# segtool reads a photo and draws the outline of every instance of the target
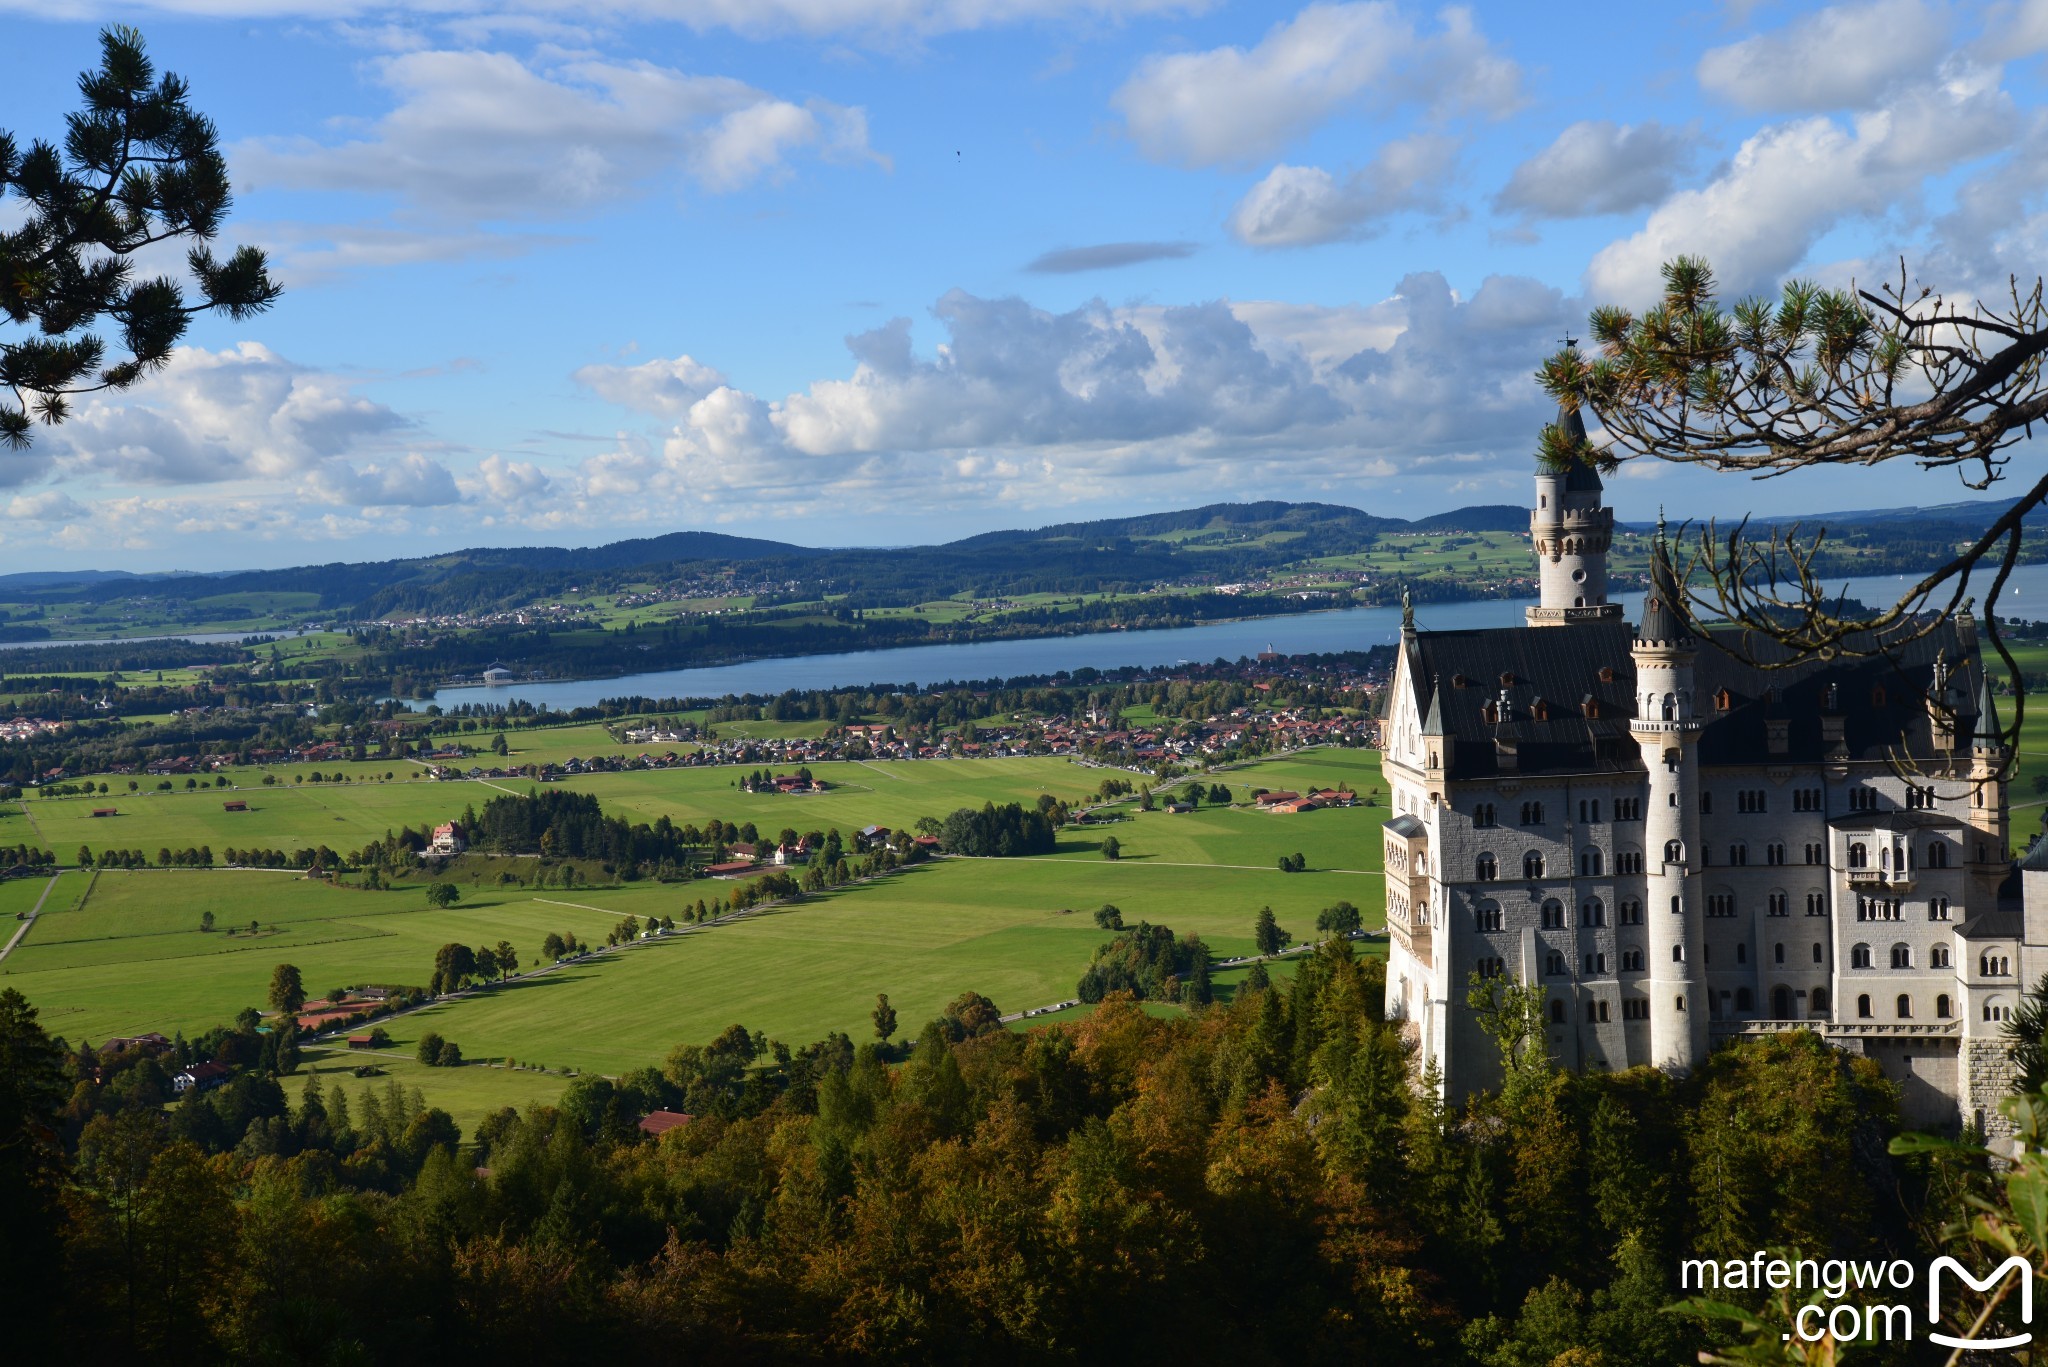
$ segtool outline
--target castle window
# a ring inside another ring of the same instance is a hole
[[[1621,952],[1620,961],[1622,971],[1630,971],[1639,972],[1643,970],[1644,964],[1643,952],[1638,949],[1629,949]]]
[[[1736,1010],[1744,1012],[1752,1011],[1754,1007],[1753,996],[1750,988],[1744,986],[1736,990],[1735,1000]]]
[[[1774,963],[1781,965],[1785,963],[1785,948],[1782,942],[1774,944]]]
[[[1736,960],[1739,965],[1746,964],[1746,943],[1739,943],[1736,946]]]
[[[1670,910],[1673,915],[1682,915],[1683,911],[1683,902],[1682,895],[1673,895],[1670,899]]]
[[[1790,989],[1781,985],[1773,989],[1772,1000],[1773,1004],[1772,1015],[1774,1019],[1793,1019],[1792,998]]]
[[[1614,821],[1640,821],[1641,817],[1640,799],[1634,798],[1616,799],[1614,805]]]
[[[1927,918],[1931,921],[1948,921],[1952,919],[1952,910],[1950,900],[1947,896],[1937,896],[1930,898]]]
[[[1823,847],[1817,843],[1807,843],[1804,848],[1804,862],[1808,865],[1818,865],[1825,862]]]
[[[1712,796],[1710,791],[1702,790],[1699,795],[1699,809],[1702,814],[1712,814]]]
[[[1945,945],[1935,945],[1930,948],[1929,963],[1931,968],[1948,968],[1952,966],[1950,948]]]
[[[1986,999],[1982,1011],[1982,1019],[1987,1022],[2004,1022],[2011,1019],[2011,1009],[2002,998],[1992,997]]]
[[[1476,929],[1481,932],[1499,932],[1503,927],[1503,914],[1498,905],[1490,903],[1482,903],[1475,909]]]
[[[1891,968],[1896,969],[1910,969],[1912,965],[1911,948],[1907,945],[1902,943],[1893,945],[1890,952]]]
[[[1911,1019],[1912,1015],[1911,997],[1907,994],[1899,994],[1896,1000],[1896,1015],[1898,1019],[1904,1020]]]
[[[1927,851],[1926,866],[1931,869],[1948,868],[1948,849],[1944,842],[1937,841],[1929,844]]]
[[[1544,817],[1543,804],[1539,801],[1523,803],[1521,809],[1521,826],[1543,825]]]
[[[1747,866],[1747,848],[1745,843],[1738,842],[1730,845],[1729,856],[1729,864],[1737,866]]]
[[[1686,997],[1682,994],[1675,996],[1675,1010],[1680,1013],[1684,1012],[1686,1008]]]
[[[1638,851],[1625,851],[1617,851],[1616,858],[1617,872],[1621,874],[1639,874],[1643,872],[1643,855]]]
[[[1867,846],[1861,842],[1852,842],[1848,848],[1848,864],[1851,869],[1862,869],[1868,867],[1868,853]]]
[[[1767,914],[1772,917],[1786,917],[1789,911],[1787,894],[1781,892],[1773,892],[1768,895],[1767,904]]]
[[[1545,973],[1549,976],[1562,976],[1567,972],[1564,957],[1560,951],[1552,950],[1547,953],[1545,964]]]
[[[2006,956],[1990,953],[1980,955],[1980,975],[1985,977],[2004,976],[2010,974],[2010,959]]]
[[[1951,999],[1947,994],[1938,994],[1935,1000],[1935,1015],[1937,1019],[1949,1019],[1952,1012]]]
[[[1606,915],[1603,903],[1598,898],[1591,898],[1581,904],[1581,926],[1595,928],[1606,927]]]
[[[1603,859],[1601,851],[1597,850],[1581,851],[1580,860],[1580,877],[1596,877],[1601,875]]]
[[[1797,812],[1818,812],[1822,810],[1823,800],[1823,790],[1816,788],[1794,789],[1792,796],[1793,810]]]
[[[1496,857],[1490,852],[1478,854],[1475,860],[1475,880],[1480,881],[1495,881],[1499,875]]]
[[[1565,1003],[1561,1000],[1552,1000],[1549,1005],[1550,1020],[1552,1024],[1561,1025],[1565,1023],[1566,1019]]]
[[[1729,711],[1733,704],[1733,694],[1726,688],[1721,688],[1715,695],[1715,701],[1716,709],[1720,711]]]
[[[1681,963],[1684,962],[1684,948],[1682,944],[1674,944],[1672,947],[1672,961]]]
[[[1544,861],[1541,853],[1533,850],[1526,853],[1523,862],[1523,870],[1524,878],[1532,881],[1541,879],[1544,875]]]
[[[1475,827],[1484,828],[1490,828],[1496,826],[1496,812],[1495,805],[1491,803],[1480,803],[1475,806],[1473,814],[1473,823]]]
[[[1783,865],[1787,862],[1786,857],[1786,848],[1784,844],[1775,842],[1766,845],[1766,863],[1770,865]]]
[[[1862,1019],[1870,1019],[1873,1014],[1869,994],[1860,994],[1857,999],[1857,1016]]]
[[[1544,929],[1560,929],[1566,926],[1565,910],[1559,900],[1553,898],[1545,900],[1541,909],[1541,924]]]
[[[1588,976],[1606,975],[1608,969],[1607,956],[1603,953],[1592,953],[1585,956],[1585,971]]]
[[[1824,950],[1822,942],[1814,942],[1812,946],[1812,959],[1815,964],[1822,964],[1824,961]]]
[[[1858,944],[1852,947],[1851,958],[1851,967],[1855,969],[1869,969],[1872,965],[1872,958],[1870,948],[1867,944]]]
[[[1664,863],[1684,863],[1683,842],[1675,839],[1666,842],[1664,849]]]
[[[1735,898],[1732,894],[1718,893],[1709,895],[1707,901],[1706,916],[1710,918],[1733,918],[1736,914]]]
[[[1649,1015],[1649,1002],[1638,1000],[1628,1000],[1623,1002],[1623,1020],[1647,1020]]]
[[[1504,961],[1497,957],[1484,957],[1477,960],[1475,972],[1480,978],[1492,978],[1502,976],[1504,972]]]
[[[1619,913],[1619,925],[1642,925],[1642,907],[1640,901],[1632,899],[1626,899],[1620,904]]]
[[[1827,915],[1825,895],[1816,891],[1810,891],[1806,896],[1806,915],[1817,917]]]

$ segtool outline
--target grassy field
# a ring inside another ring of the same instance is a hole
[[[347,1092],[354,1115],[363,1115],[360,1102],[367,1089],[381,1093],[391,1081],[409,1090],[417,1086],[428,1104],[449,1111],[466,1136],[474,1133],[478,1120],[505,1105],[522,1111],[530,1104],[555,1102],[571,1080],[563,1074],[474,1062],[458,1068],[426,1067],[411,1055],[417,1036],[409,1036],[403,1049],[397,1047],[372,1054],[340,1048],[309,1048],[297,1076],[284,1082],[287,1093],[296,1105],[308,1076],[317,1075],[330,1098],[337,1087]],[[382,1075],[367,1079],[353,1077],[354,1068],[367,1064],[378,1068]]]
[[[44,843],[69,861],[81,845],[146,850],[152,857],[159,848],[296,848],[324,843],[345,853],[390,829],[447,821],[503,792],[526,792],[539,786],[529,780],[439,781],[416,778],[381,782],[382,767],[347,765],[339,768],[381,781],[282,783],[267,788],[247,770],[230,773],[236,787],[28,799],[26,807]],[[741,768],[720,766],[577,776],[561,785],[594,794],[628,820],[650,822],[664,813],[681,824],[715,817],[741,824],[751,820],[769,830],[856,829],[869,824],[900,826],[986,801],[1033,801],[1044,791],[1075,800],[1094,791],[1104,773],[1054,757],[939,761],[833,762],[811,766],[827,790],[805,795],[749,794],[738,790]],[[246,801],[249,811],[227,812],[227,801]],[[116,807],[115,817],[93,817],[95,808]],[[34,838],[23,823],[16,839]]]
[[[435,1027],[470,1054],[613,1072],[660,1059],[675,1043],[705,1039],[735,1021],[798,1044],[838,1029],[863,1038],[875,992],[889,992],[910,1030],[970,987],[1013,1011],[1064,999],[1103,936],[1089,913],[1108,900],[1126,915],[1202,934],[1220,956],[1249,952],[1254,912],[1270,903],[1285,928],[1307,936],[1319,907],[1350,899],[1376,924],[1383,906],[1377,828],[1385,810],[1360,808],[1278,817],[1243,808],[1140,813],[1103,831],[1070,827],[1051,856],[1007,861],[950,860],[774,912],[600,957],[391,1023],[402,1044]],[[418,888],[372,893],[278,872],[153,870],[68,876],[26,941],[0,968],[0,982],[27,993],[52,1028],[76,1041],[147,1029],[198,1031],[262,1001],[273,964],[298,964],[310,992],[369,982],[423,983],[441,943],[513,944],[530,963],[549,930],[597,940],[623,915],[672,916],[722,884],[640,885],[547,893],[484,887],[447,910],[429,910]],[[892,825],[980,801],[1088,792],[1101,773],[1051,759],[819,766],[837,787],[810,798],[741,795],[728,768],[598,776],[579,784],[634,818],[722,816],[777,827]],[[33,801],[30,806],[60,848],[113,827],[136,832],[124,845],[355,843],[392,825],[441,818],[490,793],[474,784],[321,785],[254,791],[249,814],[222,813],[218,793],[147,798],[130,818],[90,818],[90,800]],[[1223,775],[1240,795],[1251,786],[1378,785],[1376,754],[1325,750]],[[1279,873],[1279,855],[1305,853],[1309,872]],[[1121,861],[1102,860],[1099,841],[1113,832],[1124,847]],[[218,929],[198,928],[212,910]]]

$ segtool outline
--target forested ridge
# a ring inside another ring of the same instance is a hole
[[[1412,1085],[1398,1028],[1381,1020],[1382,968],[1339,939],[1314,950],[1291,983],[1245,989],[1230,1003],[1160,1020],[1117,994],[1079,1023],[1014,1033],[973,993],[924,1028],[908,1055],[833,1037],[796,1050],[739,1027],[616,1080],[581,1078],[558,1106],[491,1115],[459,1151],[449,1118],[383,1084],[319,1086],[258,1073],[169,1107],[156,1062],[107,1063],[51,1044],[17,994],[0,994],[5,1276],[15,1309],[10,1336],[30,1357],[210,1362],[582,1362],[635,1353],[657,1361],[1007,1363],[1206,1361],[1661,1367],[1692,1360],[1704,1322],[1671,1313],[1679,1257],[1742,1257],[1767,1246],[1819,1256],[1919,1256],[1966,1194],[1996,1194],[1979,1161],[1890,1156],[1897,1096],[1876,1067],[1799,1031],[1722,1050],[1685,1080],[1650,1070],[1576,1077],[1531,1062],[1500,1093],[1448,1111]],[[632,1123],[654,1106],[695,1117],[656,1143]]]

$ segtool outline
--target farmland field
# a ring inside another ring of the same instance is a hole
[[[678,1042],[704,1040],[735,1021],[797,1045],[836,1029],[864,1039],[875,993],[889,992],[909,1032],[970,988],[1015,1011],[1066,999],[1103,934],[1090,913],[1112,901],[1125,915],[1201,934],[1219,956],[1250,952],[1253,913],[1268,904],[1296,937],[1310,935],[1318,908],[1350,899],[1377,925],[1383,908],[1377,807],[1277,816],[1242,807],[1143,813],[1124,807],[1130,818],[1103,829],[1067,827],[1052,854],[1023,860],[946,860],[757,915],[580,962],[388,1022],[403,1049],[430,1027],[459,1042],[467,1055],[613,1073],[659,1060]],[[550,930],[598,941],[623,915],[670,916],[725,885],[705,882],[533,891],[484,883],[448,910],[429,909],[418,884],[377,893],[286,873],[240,870],[109,871],[67,875],[23,945],[0,968],[0,983],[24,991],[52,1029],[78,1042],[152,1029],[198,1031],[261,1003],[274,963],[298,964],[310,993],[358,983],[424,983],[439,945],[512,943],[530,965]],[[588,776],[571,782],[629,819],[752,820],[770,829],[897,825],[981,802],[1083,796],[1105,775],[1058,758],[814,765],[833,788],[807,797],[741,794],[731,767]],[[57,850],[98,842],[133,848],[325,844],[347,850],[393,826],[443,820],[495,792],[478,784],[413,782],[242,789],[252,811],[224,813],[219,789],[121,798],[116,819],[88,815],[108,799],[38,799],[27,804]],[[1330,749],[1216,774],[1241,800],[1252,787],[1379,786],[1377,754]],[[483,1088],[560,1087],[539,1073],[461,1069],[463,1088]],[[1308,872],[1280,873],[1279,855],[1304,853]],[[1124,857],[1112,863],[1099,854],[1104,835],[1116,834]],[[427,1082],[454,1087],[442,1070],[424,1070]]]

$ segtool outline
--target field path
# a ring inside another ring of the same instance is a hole
[[[888,770],[880,768],[871,762],[863,760],[857,762],[863,767],[884,775],[896,781],[907,783],[913,781],[900,774],[889,772]]]
[[[4,960],[24,938],[33,925],[49,895],[61,875],[53,874],[36,903],[4,948],[0,948],[0,960]]]
[[[48,848],[54,849],[42,833],[28,802],[24,799],[17,803],[26,818],[39,843]]]

